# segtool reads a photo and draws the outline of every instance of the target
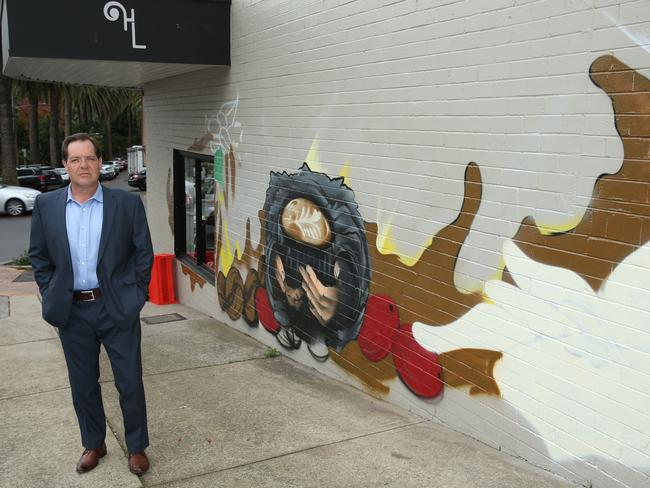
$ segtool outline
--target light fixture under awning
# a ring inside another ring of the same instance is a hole
[[[86,0],[81,2],[77,0],[4,0],[2,5],[3,69],[5,75],[23,79],[114,86],[137,87],[147,82],[209,67],[230,65],[230,0]]]

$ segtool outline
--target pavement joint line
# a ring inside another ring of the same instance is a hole
[[[44,394],[52,393],[71,389],[68,385],[67,387],[63,387],[40,391],[36,392],[26,393],[9,397],[4,397],[0,398],[0,402],[8,401],[16,399],[22,398]]]
[[[55,337],[50,338],[36,339],[25,341],[9,344],[0,344],[0,348],[3,347],[7,347],[25,344],[40,342],[53,341],[59,341],[59,339]]]
[[[121,442],[121,437],[117,433],[112,424],[108,416],[106,416],[106,423],[108,427],[107,432],[107,436],[109,431],[112,434],[121,450],[125,461],[128,463],[128,450],[125,445],[125,443]],[[138,480],[141,487],[145,487],[144,486],[142,475],[137,475]]]
[[[196,370],[229,365],[234,364],[242,363],[250,361],[262,359],[266,360],[267,358],[263,356],[258,357],[253,357],[239,360],[235,360],[227,362],[214,364],[210,365],[205,365],[164,371],[145,374],[142,376],[147,378],[161,375]],[[113,383],[114,380],[110,379],[106,379],[102,380],[100,379],[99,383],[102,384],[109,383]]]
[[[425,423],[431,420],[423,419],[422,420],[363,434],[333,441],[283,453],[265,458],[219,469],[182,478],[158,482],[145,485],[150,487],[157,486],[163,486],[167,484],[186,481],[204,476],[228,471],[252,465],[274,460],[317,449],[377,435],[383,434],[389,432],[407,428]]]

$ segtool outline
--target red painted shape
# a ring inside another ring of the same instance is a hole
[[[275,334],[282,328],[275,318],[268,297],[266,289],[262,287],[258,287],[255,293],[255,304],[259,319],[265,329],[269,332]]]
[[[438,361],[438,355],[424,348],[415,340],[412,330],[412,324],[402,324],[397,333],[395,342],[392,349],[393,359],[399,375],[402,380],[412,392],[421,397],[428,398],[434,398],[442,392],[444,385],[441,378],[442,374],[442,369]]]
[[[377,362],[383,359],[388,355],[392,348],[399,325],[399,316],[397,306],[391,298],[385,295],[371,295],[367,302],[364,320],[358,336],[358,343],[361,351],[366,358],[373,362]]]

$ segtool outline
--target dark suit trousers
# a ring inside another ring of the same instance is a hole
[[[126,445],[129,453],[142,452],[148,445],[148,437],[145,396],[142,378],[141,353],[141,328],[139,320],[126,330],[116,327],[106,310],[104,299],[89,302],[79,301],[73,303],[70,317],[66,327],[60,328],[59,333],[67,365],[74,407],[78,419],[83,446],[88,449],[100,447],[106,436],[106,419],[101,396],[99,361],[100,344],[103,344],[110,360],[120,401],[124,424]]]

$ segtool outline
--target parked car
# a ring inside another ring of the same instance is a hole
[[[56,189],[64,186],[61,176],[57,174],[52,166],[22,166],[17,168],[17,175],[20,186],[31,188],[40,191],[46,191]]]
[[[141,190],[146,190],[146,168],[136,173],[131,173],[128,178],[128,185],[139,188]]]
[[[16,186],[9,186],[0,183],[0,213],[7,213],[12,216],[19,216],[24,214],[25,212],[33,210],[35,199],[41,192],[33,189]]]
[[[113,165],[106,164],[102,164],[102,166],[100,169],[100,173],[99,177],[100,181],[111,180],[115,178],[117,174],[116,170],[114,169]]]
[[[202,187],[203,196],[202,199],[202,215],[204,219],[208,216],[214,214],[215,206],[215,194],[216,188],[214,179],[208,179],[204,181],[204,187]],[[195,183],[189,180],[185,180],[185,200],[186,208],[188,209],[192,208],[195,197]],[[194,215],[195,209],[188,215]]]
[[[61,176],[63,185],[68,185],[70,182],[70,180],[68,172],[65,168],[54,168],[54,170],[57,174]]]
[[[117,160],[111,160],[109,161],[104,161],[104,164],[107,165],[112,165],[115,170],[117,175],[122,169],[122,165],[121,161]]]

